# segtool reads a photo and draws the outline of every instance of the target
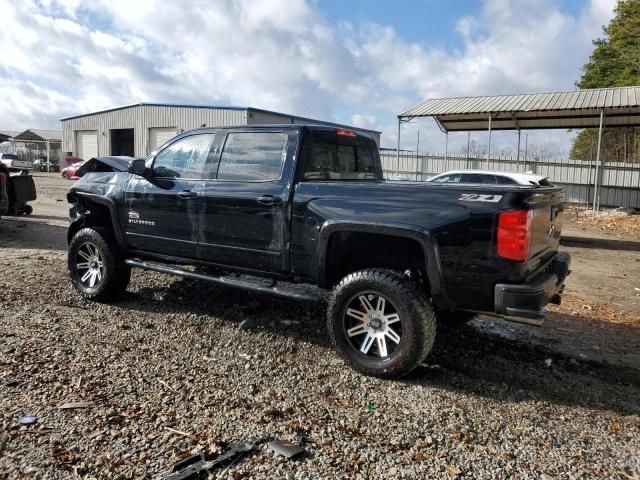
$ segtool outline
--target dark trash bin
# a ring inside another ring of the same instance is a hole
[[[31,206],[26,203],[37,199],[35,183],[31,175],[11,175],[8,180],[7,185],[7,191],[9,199],[9,207],[8,214],[11,215],[31,214],[33,210]]]

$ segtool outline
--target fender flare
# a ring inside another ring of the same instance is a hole
[[[88,201],[102,205],[108,208],[111,219],[113,232],[117,242],[122,248],[126,248],[127,243],[121,228],[119,220],[119,215],[117,207],[114,201],[110,198],[87,192],[74,192],[75,196],[81,199],[87,199]],[[71,232],[73,227],[81,222],[83,226],[86,217],[83,215],[69,225],[69,232]],[[67,241],[71,241],[69,237]]]
[[[446,293],[438,244],[430,231],[415,226],[399,224],[385,224],[373,222],[359,222],[336,220],[330,220],[323,223],[320,229],[317,244],[317,273],[318,285],[326,287],[328,283],[326,274],[329,239],[334,232],[353,232],[374,233],[407,238],[417,241],[422,247],[426,263],[425,267],[433,303],[439,308],[447,309],[449,305]]]

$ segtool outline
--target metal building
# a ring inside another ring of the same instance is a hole
[[[63,132],[62,139],[62,152],[67,156],[71,155],[86,159],[106,155],[123,155],[139,157],[145,157],[179,132],[202,126],[223,126],[265,124],[316,124],[352,128],[370,135],[379,145],[381,132],[350,127],[333,123],[248,107],[228,107],[140,103],[87,114],[72,116],[61,119]]]

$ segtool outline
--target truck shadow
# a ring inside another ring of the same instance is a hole
[[[608,363],[574,359],[555,349],[552,340],[545,346],[482,332],[469,325],[456,329],[440,328],[436,343],[425,364],[398,382],[430,388],[439,388],[458,392],[484,396],[502,402],[516,402],[536,400],[634,414],[640,407],[640,366],[622,366]],[[250,330],[256,329],[313,343],[325,348],[331,348],[325,326],[325,306],[297,302],[180,279],[165,288],[144,287],[126,295],[122,303],[123,307],[145,311],[156,311],[160,308],[169,313],[184,313],[185,309],[203,316],[211,315]],[[624,335],[630,339],[639,339],[640,328],[599,322],[601,335]],[[198,328],[207,329],[206,320],[203,322]]]
[[[47,250],[67,250],[67,245],[66,240],[67,228],[66,227],[50,225],[33,221],[24,221],[19,217],[2,217],[0,220],[0,248],[17,248]]]

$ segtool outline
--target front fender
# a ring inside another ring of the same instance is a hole
[[[323,223],[320,229],[317,246],[318,272],[318,285],[327,287],[327,263],[329,239],[334,232],[356,232],[381,234],[411,239],[417,241],[422,247],[426,263],[425,267],[427,274],[432,300],[435,306],[442,309],[448,309],[449,303],[447,299],[440,260],[440,256],[437,242],[428,230],[409,225],[397,224],[385,224],[373,222],[358,222],[338,220],[330,220]]]
[[[126,248],[126,241],[124,233],[121,226],[120,217],[116,203],[111,198],[86,192],[76,191],[73,193],[76,198],[86,200],[88,205],[92,203],[102,205],[108,209],[110,216],[110,221],[111,227],[117,242],[122,248]],[[78,211],[76,220],[72,220],[68,232],[68,241],[70,241],[71,237],[81,228],[86,224],[86,216]]]

